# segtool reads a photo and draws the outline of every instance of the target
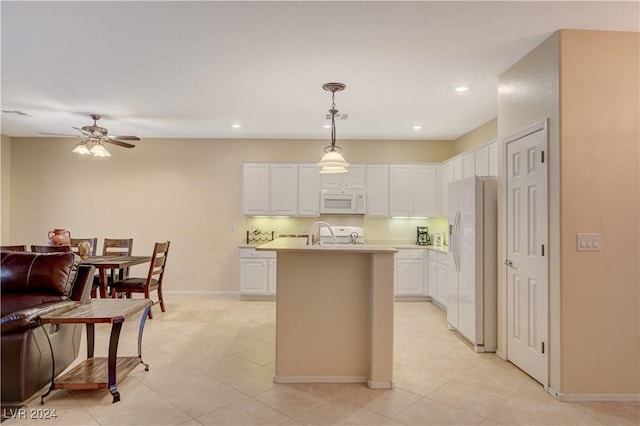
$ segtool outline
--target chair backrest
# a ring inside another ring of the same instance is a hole
[[[43,253],[66,252],[70,252],[72,248],[68,245],[57,246],[39,245],[31,245],[31,252]]]
[[[154,277],[160,285],[162,283],[170,244],[170,240],[165,242],[157,242],[155,243],[147,280],[147,286],[151,281]]]
[[[78,254],[78,247],[79,243],[84,242],[88,242],[90,246],[89,252],[89,256],[96,256],[97,244],[97,238],[70,238],[70,245],[71,249],[74,253]]]
[[[25,252],[28,250],[27,249],[26,245],[2,245],[4,246],[0,246],[0,251],[6,251],[21,252]]]
[[[103,256],[115,256],[119,255],[124,256],[132,256],[133,238],[125,239],[117,239],[105,238],[103,248]]]

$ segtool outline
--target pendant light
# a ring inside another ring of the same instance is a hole
[[[95,143],[95,144],[90,150],[91,154],[93,154],[93,156],[102,157],[111,157],[111,155],[105,147],[99,141]]]
[[[87,142],[88,141],[82,141],[74,148],[72,152],[75,153],[82,155],[90,155],[91,153],[88,147]]]
[[[335,83],[327,83],[322,86],[324,90],[332,92],[332,103],[330,111],[331,115],[331,145],[324,148],[325,153],[321,160],[316,164],[322,168],[319,173],[324,174],[348,173],[347,169],[349,165],[341,154],[342,150],[340,147],[335,145],[336,140],[335,115],[339,112],[335,107],[335,92],[344,90],[347,86],[345,84],[333,82]]]

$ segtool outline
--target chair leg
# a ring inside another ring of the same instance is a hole
[[[164,303],[162,291],[161,287],[157,287],[159,288],[157,290],[159,299],[161,310],[162,312],[166,312]]]

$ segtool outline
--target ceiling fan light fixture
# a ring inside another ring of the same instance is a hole
[[[85,141],[83,141],[76,145],[76,147],[71,151],[74,153],[81,155],[91,155],[91,153]]]
[[[101,157],[111,157],[111,155],[107,149],[99,142],[98,142],[90,149],[90,153],[94,156]]]
[[[324,90],[332,92],[332,104],[329,112],[331,115],[331,144],[324,149],[325,153],[320,161],[316,164],[321,167],[320,174],[330,174],[347,173],[349,165],[345,160],[341,153],[342,149],[338,146],[336,146],[336,137],[335,118],[338,111],[335,104],[335,92],[345,90],[346,84],[333,82],[331,83],[327,83],[322,86]]]

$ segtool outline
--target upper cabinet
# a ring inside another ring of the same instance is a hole
[[[389,212],[390,216],[400,216],[404,217],[421,216],[438,216],[438,204],[437,165],[390,165],[389,170]]]
[[[497,141],[489,144],[489,176],[498,176],[498,146]]]
[[[471,151],[463,153],[461,157],[462,161],[462,179],[463,179],[475,176],[477,174],[475,168],[476,167],[475,160],[475,151]]]
[[[272,164],[260,163],[244,163],[243,168],[243,211],[245,215],[297,215],[298,175],[298,165],[285,163]]]
[[[348,172],[339,174],[321,174],[321,189],[366,189],[366,168],[364,164],[351,164],[348,168]]]
[[[320,216],[320,199],[319,195],[320,191],[320,180],[319,167],[314,164],[300,164],[298,167],[298,216]]]
[[[368,164],[366,168],[367,196],[366,211],[366,215],[371,216],[389,217],[389,165],[385,164]]]

